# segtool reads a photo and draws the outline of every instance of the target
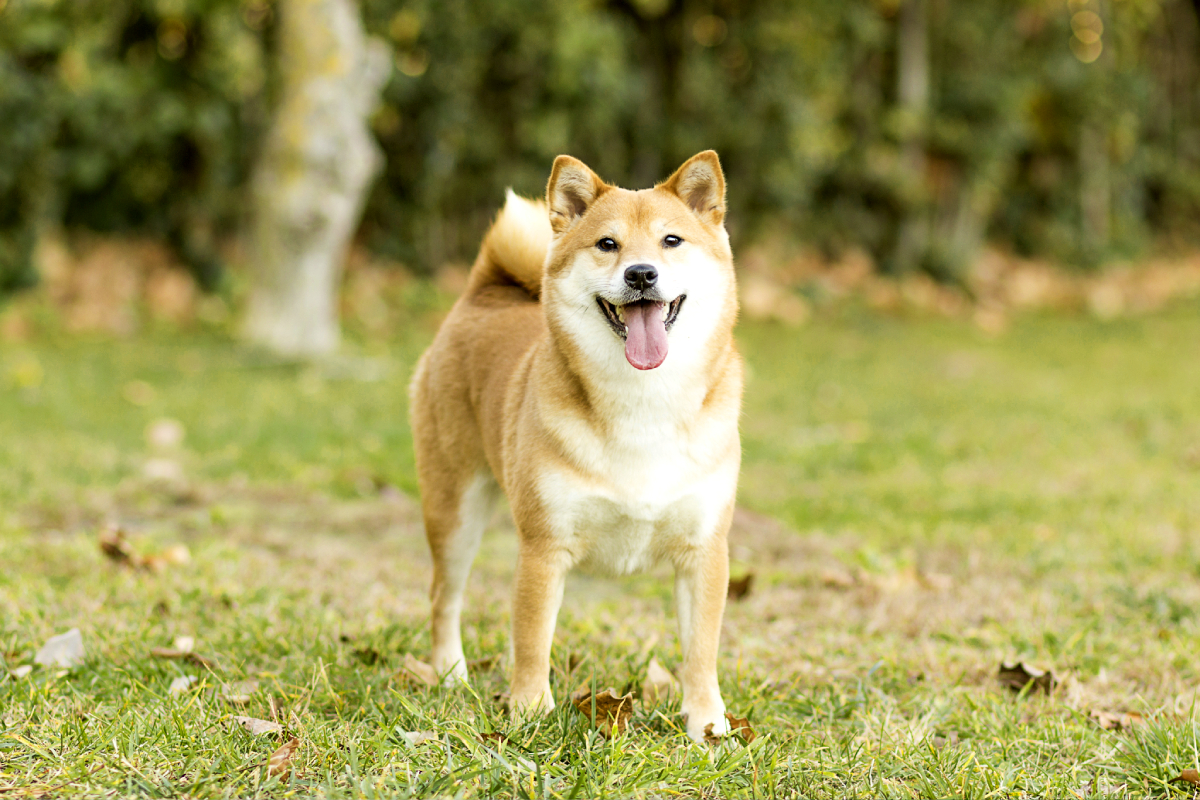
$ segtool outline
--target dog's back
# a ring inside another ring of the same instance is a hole
[[[434,341],[418,363],[410,388],[412,425],[418,465],[449,459],[470,476],[487,467],[498,473],[500,464],[488,464],[487,451],[500,445],[505,390],[514,369],[545,331],[545,321],[539,304],[543,265],[552,234],[544,202],[523,199],[509,190],[505,206],[485,236],[465,290],[442,325]],[[439,476],[438,485],[445,485],[450,476]],[[464,478],[457,476],[449,482],[456,487]],[[435,449],[441,458],[431,458]]]

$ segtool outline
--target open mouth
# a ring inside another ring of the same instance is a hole
[[[596,297],[602,313],[613,329],[625,342],[625,355],[629,363],[638,370],[655,369],[665,361],[669,346],[667,333],[676,320],[686,295],[681,295],[669,303],[644,299],[623,305],[612,304],[601,297]]]
[[[644,300],[621,306],[610,303],[601,297],[597,297],[598,304],[604,316],[616,333],[623,339],[627,339],[629,332],[626,315],[630,312],[643,314],[656,311],[660,315],[665,329],[669,331],[678,317],[682,304],[686,298],[686,294],[682,294],[670,303]]]

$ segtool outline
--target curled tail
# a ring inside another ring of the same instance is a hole
[[[509,189],[507,193],[505,205],[484,238],[479,255],[472,269],[470,283],[471,290],[478,291],[492,285],[521,286],[534,300],[539,297],[545,258],[553,235],[544,201],[524,199]]]

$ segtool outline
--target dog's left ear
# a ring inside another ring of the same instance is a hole
[[[691,157],[679,169],[659,187],[675,194],[703,220],[717,226],[723,224],[726,209],[725,200],[725,180],[716,151],[708,150]]]

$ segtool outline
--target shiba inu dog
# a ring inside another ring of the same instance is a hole
[[[679,674],[688,735],[696,741],[730,732],[716,674],[719,636],[728,583],[727,533],[732,520],[740,461],[739,419],[743,368],[732,334],[738,311],[733,259],[725,226],[725,181],[716,153],[698,153],[652,190],[628,191],[606,183],[583,163],[565,155],[555,160],[544,203],[509,196],[483,243],[467,286],[418,364],[411,386],[412,423],[426,532],[433,558],[432,605],[433,665],[448,680],[468,679],[459,629],[467,576],[499,491],[509,499],[520,540],[513,603],[511,707],[516,715],[554,708],[549,680],[551,646],[566,575],[574,566],[622,575],[665,561],[674,567],[683,664]]]

